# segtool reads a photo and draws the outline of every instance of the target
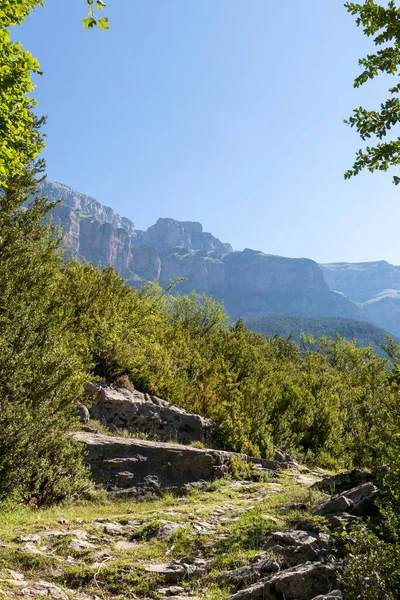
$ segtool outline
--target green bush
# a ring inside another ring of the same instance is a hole
[[[22,207],[36,187],[33,170],[8,182],[8,188],[0,190],[0,448],[0,501],[11,496],[15,499],[34,501],[41,505],[87,489],[87,476],[83,467],[79,446],[71,444],[69,431],[77,427],[74,413],[76,409],[75,398],[81,391],[87,376],[75,347],[75,340],[72,334],[69,307],[60,295],[62,255],[59,251],[60,237],[54,229],[42,222],[52,205],[38,196],[34,197],[26,208]]]

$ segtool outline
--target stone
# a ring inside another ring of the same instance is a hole
[[[150,439],[154,438],[161,441],[175,440],[179,443],[186,444],[196,441],[211,445],[217,432],[217,425],[210,420],[172,405],[156,396],[113,386],[87,384],[86,388],[88,392],[94,395],[94,400],[90,409],[91,419],[98,420],[108,427],[113,427],[115,431],[125,430],[133,434],[138,433],[147,434]]]
[[[334,514],[329,514],[324,516],[329,522],[331,526],[335,529],[340,528],[347,527],[349,524],[357,522],[358,517],[345,512],[344,513]]]
[[[18,537],[16,541],[19,542],[26,542],[39,543],[41,538],[40,537],[39,535],[35,534],[28,534],[26,535],[25,535]]]
[[[342,513],[348,513],[354,516],[375,516],[379,513],[375,504],[375,500],[379,494],[379,489],[371,482],[367,482],[356,487],[345,491],[341,495],[336,495],[329,499],[320,503],[312,510],[312,514],[325,516],[334,515],[339,515]]]
[[[87,541],[78,539],[74,539],[76,540],[71,540],[68,546],[71,549],[77,551],[91,549],[93,549],[97,547],[93,544]]]
[[[314,532],[310,532],[299,530],[289,530],[284,532],[279,531],[271,532],[270,537],[275,541],[286,545],[295,546],[301,546],[305,545],[316,544],[317,540],[317,536]]]
[[[317,542],[320,549],[327,551],[331,551],[333,547],[333,545],[331,537],[328,533],[319,532],[318,534],[318,538]]]
[[[298,465],[297,461],[289,454],[286,452],[278,448],[275,448],[274,452],[274,456],[273,460],[277,462],[284,463],[288,463],[292,465]]]
[[[163,575],[167,583],[176,583],[184,579],[190,579],[204,574],[209,563],[203,559],[193,559],[189,558],[189,562],[187,562],[188,556],[179,560],[175,560],[170,563],[149,564],[144,567],[146,571]]]
[[[326,477],[320,481],[316,482],[313,487],[321,490],[330,495],[337,494],[341,494],[346,491],[368,482],[373,481],[373,476],[371,472],[359,469],[354,469],[350,471]]]
[[[22,548],[21,548],[23,552],[44,556],[45,554],[44,550],[37,547],[36,543],[32,542],[26,542]]]
[[[77,402],[77,408],[75,412],[76,417],[80,420],[81,423],[86,425],[89,422],[90,418],[90,413],[88,409],[85,405],[80,402]]]
[[[159,575],[163,575],[167,583],[175,583],[184,579],[186,574],[186,570],[184,566],[179,564],[161,564],[145,565],[145,570],[148,572],[154,573]]]
[[[42,532],[42,536],[50,538],[59,538],[71,536],[75,537],[79,539],[83,540],[87,539],[87,532],[83,530],[71,530],[65,529],[67,530],[47,530]]]
[[[85,445],[87,453],[86,460],[91,469],[93,478],[96,483],[105,485],[110,489],[116,489],[134,495],[148,492],[153,493],[159,489],[174,488],[182,488],[187,484],[193,485],[203,481],[200,485],[205,486],[207,481],[214,479],[219,473],[218,468],[225,465],[228,469],[230,462],[231,453],[222,451],[171,444],[81,432],[77,432],[74,437]],[[240,455],[244,461],[246,456]],[[157,482],[155,486],[155,477]]]
[[[329,593],[336,582],[336,566],[331,563],[318,562],[312,563],[311,562],[281,571],[264,582],[261,582],[251,587],[236,593],[230,597],[230,600],[277,600],[277,598],[285,598],[285,600],[309,600],[316,595]]]
[[[285,567],[294,567],[309,562],[321,560],[323,557],[327,557],[331,551],[332,545],[329,535],[297,530],[292,530],[281,532],[272,532],[267,542],[264,547],[265,550],[272,550],[276,556],[280,559]]]
[[[277,559],[271,559],[265,559],[259,560],[253,564],[228,571],[218,577],[218,581],[228,584],[233,585],[238,589],[246,585],[252,584],[269,574],[278,572],[280,569],[280,564]]]
[[[169,586],[171,587],[161,588],[157,590],[157,593],[162,596],[166,596],[170,597],[173,596],[177,596],[185,592],[185,588],[184,588],[180,586]]]
[[[103,528],[103,532],[108,535],[114,536],[118,535],[122,535],[124,534],[124,530],[122,526],[121,525],[117,523],[110,522],[105,524]]]
[[[26,587],[21,590],[21,594],[26,597],[40,598],[41,597],[50,598],[54,600],[69,600],[68,595],[59,587],[53,584],[44,581],[40,581],[35,583],[33,587]]]
[[[312,514],[322,516],[330,514],[338,513],[347,511],[351,507],[353,506],[353,502],[345,496],[338,495],[340,496],[335,496],[319,504],[312,510]]]
[[[343,495],[350,500],[353,504],[348,511],[351,514],[358,516],[375,516],[378,514],[378,510],[375,504],[375,500],[379,494],[379,488],[371,482],[367,482],[344,492]]]
[[[331,591],[332,592],[314,597],[312,600],[322,600],[339,599],[343,599],[342,591],[338,590]]]
[[[167,539],[171,537],[184,526],[175,522],[168,521],[164,521],[162,525],[155,533],[153,537],[160,540]]]

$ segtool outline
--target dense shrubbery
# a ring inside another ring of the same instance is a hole
[[[277,335],[284,337],[292,337],[297,343],[301,344],[303,332],[316,338],[328,337],[334,340],[337,334],[350,341],[355,341],[360,346],[371,346],[377,354],[384,356],[382,345],[385,345],[388,334],[385,330],[370,323],[342,317],[310,317],[275,314],[270,314],[257,318],[246,320],[246,326],[253,331],[257,333],[261,333],[268,338]],[[397,343],[399,340],[393,336],[393,338]]]
[[[305,341],[301,350],[295,342],[276,337],[267,339],[246,329],[241,321],[232,327],[222,307],[205,296],[169,296],[156,286],[150,286],[138,291],[132,289],[110,268],[102,270],[72,260],[64,266],[62,281],[62,296],[72,314],[72,331],[85,368],[103,380],[115,381],[122,376],[128,376],[136,388],[157,394],[180,406],[218,420],[222,425],[224,447],[264,456],[270,455],[274,442],[310,461],[328,466],[359,464],[370,464],[380,456],[392,433],[385,414],[396,406],[398,391],[388,384],[387,371],[390,363],[367,348],[363,349],[339,337],[334,341],[326,339]]]
[[[68,430],[74,426],[74,398],[81,389],[85,377],[81,367],[80,357],[75,348],[75,340],[72,334],[69,307],[60,296],[62,273],[62,256],[59,251],[60,238],[51,226],[42,224],[43,218],[52,206],[37,196],[26,209],[20,209],[36,186],[34,169],[19,177],[14,177],[0,195],[0,440],[0,500],[10,496],[26,500],[33,497],[39,502],[56,500],[86,485],[79,449],[71,445]]]
[[[267,339],[246,329],[242,320],[232,326],[221,305],[206,296],[171,296],[155,285],[138,290],[130,288],[112,268],[102,269],[75,261],[63,261],[59,238],[51,226],[43,224],[43,218],[51,206],[38,197],[26,210],[19,209],[30,188],[25,182],[16,181],[3,192],[0,228],[1,250],[0,279],[0,427],[2,431],[0,453],[0,497],[19,490],[23,498],[36,497],[42,502],[61,497],[80,486],[82,481],[78,451],[68,443],[67,431],[74,427],[74,397],[82,392],[84,382],[92,378],[113,383],[127,377],[137,389],[157,394],[184,408],[217,420],[221,423],[221,445],[229,449],[266,457],[271,455],[273,444],[279,445],[312,463],[329,467],[371,464],[381,459],[396,427],[386,415],[395,413],[398,394],[396,380],[387,376],[391,362],[338,337],[334,340],[309,338],[299,347],[295,342],[277,337]]]

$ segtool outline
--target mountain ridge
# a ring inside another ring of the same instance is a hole
[[[242,251],[234,251],[231,245],[204,231],[201,223],[162,217],[145,231],[136,229],[133,221],[116,213],[93,198],[62,184],[46,181],[40,185],[41,193],[51,200],[64,200],[53,210],[54,221],[61,225],[68,238],[69,254],[83,257],[95,264],[114,267],[134,286],[139,286],[148,281],[156,281],[164,287],[179,278],[183,279],[177,287],[177,293],[204,292],[225,303],[226,308],[233,319],[252,314],[285,314],[309,317],[341,317],[368,321],[395,334],[400,335],[400,294],[390,293],[382,294],[383,290],[400,290],[400,268],[383,261],[372,263],[339,263],[319,264],[310,258],[291,258],[269,254],[248,248]]]

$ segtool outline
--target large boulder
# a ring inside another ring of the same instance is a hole
[[[329,499],[318,504],[312,511],[314,515],[326,516],[344,513],[348,513],[354,516],[377,516],[377,508],[375,505],[375,500],[379,494],[379,488],[371,482],[367,482],[355,487],[351,489],[335,495]]]
[[[277,559],[271,558],[267,559],[263,558],[253,564],[244,566],[225,572],[218,577],[218,581],[234,586],[238,589],[252,584],[269,575],[280,571],[280,565]]]
[[[319,533],[312,531],[291,530],[282,532],[278,531],[270,534],[264,549],[272,551],[278,556],[286,567],[293,567],[311,561],[318,561],[329,556],[332,550],[332,543],[329,536],[323,533]]]
[[[288,600],[310,600],[319,594],[326,594],[330,592],[336,583],[337,575],[337,567],[335,563],[321,562],[308,562],[296,567],[284,570],[276,574],[267,580],[254,585],[231,596],[229,600],[276,600],[280,598]]]
[[[149,439],[164,441],[174,440],[178,443],[188,444],[197,440],[211,446],[217,434],[217,425],[212,421],[174,406],[167,402],[153,395],[107,385],[87,384],[87,391],[95,397],[90,409],[90,417],[115,430],[125,430],[132,434],[139,433],[148,435]]]
[[[216,450],[200,449],[182,445],[148,441],[122,437],[117,437],[100,434],[77,432],[74,437],[86,446],[86,460],[90,467],[94,481],[110,488],[136,490],[141,489],[156,490],[160,488],[177,488],[193,482],[202,480],[209,481],[228,472],[231,457],[231,453]],[[244,455],[239,455],[243,460],[247,459]]]
[[[365,483],[372,481],[374,482],[374,475],[369,471],[358,469],[353,469],[353,470],[326,477],[320,481],[317,482],[312,486],[329,494],[339,494]]]

